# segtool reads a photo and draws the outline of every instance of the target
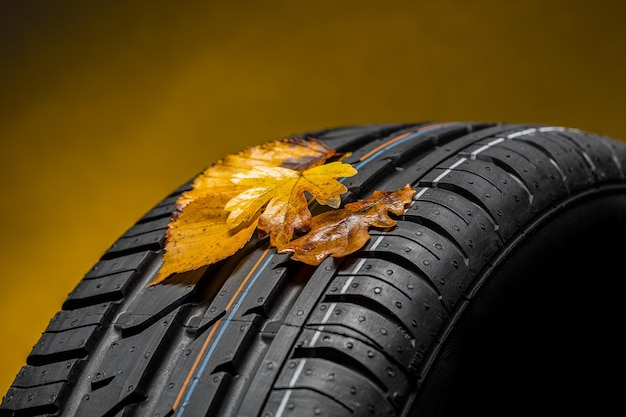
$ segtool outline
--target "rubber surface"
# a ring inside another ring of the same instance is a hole
[[[243,250],[222,262],[176,278],[178,283],[146,287],[160,265],[165,231],[177,197],[191,186],[186,184],[159,203],[114,243],[77,285],[41,337],[0,405],[0,416],[40,416],[360,416],[456,415],[471,410],[484,414],[545,409],[561,410],[565,397],[549,395],[558,384],[587,397],[586,407],[610,414],[623,408],[625,363],[616,334],[625,314],[617,307],[623,299],[619,244],[609,243],[626,231],[626,145],[619,141],[564,127],[452,122],[348,127],[308,133],[340,151],[349,151],[358,175],[342,180],[349,189],[343,203],[366,197],[374,190],[394,190],[410,183],[417,191],[412,204],[391,230],[371,230],[372,238],[362,250],[343,259],[327,259],[318,267],[309,267],[267,248],[267,240],[254,238]],[[198,285],[184,284],[200,276]],[[608,368],[614,378],[601,377]]]

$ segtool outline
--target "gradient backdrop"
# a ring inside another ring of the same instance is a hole
[[[103,252],[128,228],[164,196],[222,156],[268,140],[308,130],[354,124],[390,122],[470,120],[477,121],[534,122],[576,127],[626,140],[626,39],[624,2],[606,1],[350,1],[219,1],[193,2],[147,1],[120,2],[24,0],[0,3],[0,329],[0,396],[5,392],[49,321],[73,287]]]

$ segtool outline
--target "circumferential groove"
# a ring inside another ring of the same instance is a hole
[[[309,358],[322,359],[335,363],[363,376],[370,380],[375,385],[384,393],[388,392],[388,388],[383,383],[369,368],[359,361],[343,352],[337,349],[330,347],[300,347],[295,349],[291,359]]]

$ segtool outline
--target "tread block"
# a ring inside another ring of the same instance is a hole
[[[584,189],[592,185],[595,181],[595,175],[592,168],[578,148],[572,142],[568,143],[558,136],[550,137],[548,134],[544,133],[540,135],[528,135],[515,138],[513,141],[519,141],[535,147],[545,155],[565,176],[567,180],[567,186],[570,191]]]
[[[587,134],[575,134],[566,131],[564,132],[555,132],[551,135],[557,135],[576,144],[584,155],[585,159],[589,159],[594,167],[598,181],[603,181],[621,179],[623,174],[621,165],[617,160],[617,156],[612,149],[608,146],[604,139],[598,136]]]
[[[360,194],[369,189],[376,181],[376,178],[383,176],[392,171],[394,165],[393,161],[386,159],[377,159],[360,168],[359,169],[357,174],[351,177],[346,178],[341,181],[348,189],[352,193],[358,198],[368,197]]]
[[[189,285],[184,286],[170,285],[159,285],[155,286],[141,288],[139,293],[130,305],[126,306],[124,312],[117,317],[114,324],[116,329],[121,330],[124,335],[133,334],[144,330],[160,319],[185,303],[193,291],[193,286]]]
[[[227,324],[227,327],[219,340],[219,344],[209,363],[207,371],[214,373],[223,371],[233,374],[237,374],[242,360],[251,344],[255,335],[259,333],[258,324],[260,321],[259,317],[255,317],[252,321],[232,321],[222,323],[222,326]]]
[[[353,265],[360,262],[365,258],[355,258],[346,263],[339,272],[336,282],[340,278],[346,279],[351,276],[356,278],[365,277],[370,277],[374,278],[379,282],[385,283],[404,295],[416,309],[413,313],[419,317],[414,317],[417,321],[417,327],[424,326],[428,323],[432,323],[437,318],[441,318],[446,317],[447,313],[438,295],[424,277],[418,275],[396,264],[390,263],[374,258],[365,259],[363,266],[358,272],[352,273]],[[411,318],[410,327],[416,327]]]
[[[12,385],[13,387],[22,388],[35,387],[60,382],[67,382],[76,370],[80,361],[75,359],[39,366],[26,365],[22,368],[16,377]]]
[[[115,242],[107,251],[104,256],[108,257],[112,257],[131,252],[153,250],[157,251],[163,248],[165,240],[165,230],[158,230],[127,237],[122,237]]]
[[[34,365],[42,365],[74,358],[80,358],[84,357],[89,353],[101,334],[102,328],[98,325],[91,325],[58,332],[44,333],[34,347],[27,359],[27,364]]]
[[[177,194],[173,196],[169,197],[164,200],[145,214],[138,223],[143,223],[161,218],[170,218],[172,214],[176,211],[176,201],[178,198]]]
[[[296,344],[296,349],[291,360],[287,362],[287,367],[294,366],[294,359],[303,358],[315,358],[327,360],[361,374],[363,378],[367,378],[382,391],[386,394],[388,400],[399,406],[408,393],[409,381],[406,372],[390,361],[379,351],[361,341],[341,335],[326,333],[307,329],[302,332]],[[337,369],[340,373],[344,371]]]
[[[322,330],[355,338],[368,344],[376,346],[379,350],[384,350],[400,364],[408,370],[413,357],[415,348],[415,341],[402,329],[398,328],[384,316],[367,308],[348,303],[330,302],[321,302],[312,313],[306,327],[315,330]]]
[[[277,410],[284,410],[282,415],[286,417],[331,417],[347,415],[352,412],[346,406],[327,396],[315,391],[307,389],[295,389],[290,391],[286,399],[286,394],[287,390],[273,390],[270,395],[261,415],[277,415]],[[252,417],[258,415],[256,414],[244,414],[240,417]]]
[[[60,398],[66,383],[60,382],[42,386],[27,388],[21,388],[11,387],[5,396],[0,408],[0,415],[7,416],[14,414],[6,414],[15,412],[15,415],[24,416],[32,416],[55,413],[60,408],[61,404]]]
[[[419,226],[406,227],[407,232],[412,230],[417,240],[431,239],[435,245],[437,239],[431,236],[434,232],[448,238],[451,244],[459,248],[469,265],[478,258],[491,256],[502,247],[502,241],[499,235],[497,226],[492,219],[482,210],[463,196],[436,188],[429,188],[408,208],[403,217],[406,221],[416,222]]]
[[[124,297],[137,275],[137,271],[127,271],[107,276],[81,281],[68,296],[62,308],[69,309],[73,309],[104,302],[120,300]]]
[[[370,309],[384,316],[409,338],[413,340],[428,341],[432,339],[432,334],[435,330],[432,324],[442,324],[447,317],[445,310],[440,308],[441,304],[437,298],[428,297],[432,292],[427,295],[426,299],[430,298],[434,305],[409,299],[394,287],[376,278],[365,276],[348,277],[349,281],[347,290],[341,294],[334,293],[333,289],[344,286],[344,277],[338,278],[331,286],[330,292],[327,293],[325,300],[350,305],[359,305]]]
[[[170,218],[160,218],[154,220],[136,224],[127,230],[121,237],[125,238],[131,237],[159,230],[166,230],[170,222]]]
[[[564,196],[568,194],[567,179],[558,166],[550,162],[548,158],[534,147],[527,145],[520,141],[508,140],[482,151],[477,158],[486,158],[506,171],[514,180],[522,184],[531,196],[530,206],[540,209],[553,202],[555,198]],[[469,149],[470,154],[475,149]],[[543,192],[544,188],[549,192]]]
[[[264,317],[267,317],[272,308],[276,298],[284,286],[288,278],[288,270],[284,267],[278,267],[273,269],[266,269],[263,273],[263,275],[258,278],[257,285],[252,286],[247,296],[243,299],[239,308],[238,313],[235,317],[244,317],[250,314],[258,314]]]
[[[118,305],[111,303],[106,303],[75,310],[63,310],[57,313],[51,320],[46,330],[47,333],[57,332],[61,332],[81,327],[89,326],[93,325],[104,326],[109,323]]]
[[[285,267],[280,266],[288,259],[288,255],[279,255],[273,252],[272,259],[263,270],[253,268],[264,249],[257,249],[254,254],[247,257],[241,263],[234,267],[235,271],[224,283],[220,290],[213,298],[210,304],[203,311],[199,311],[192,315],[186,320],[185,325],[190,332],[201,332],[226,312],[233,296],[241,291],[240,285],[242,281],[252,270],[253,274],[260,273],[255,285],[249,287],[245,295],[237,304],[237,311],[233,318],[239,320],[249,321],[247,315],[256,314],[265,317],[272,308],[276,296],[281,290],[287,281],[288,276]]]
[[[307,389],[322,393],[336,401],[356,415],[377,415],[388,416],[397,411],[388,401],[381,389],[368,380],[363,378],[362,375],[333,362],[317,358],[302,358],[290,360],[279,376],[274,386],[274,390],[283,390],[285,395],[290,391],[296,391],[302,389]]]
[[[148,380],[158,368],[156,364],[162,359],[159,354],[160,347],[167,347],[168,342],[167,335],[173,326],[180,326],[174,318],[176,312],[172,313],[141,333],[111,342],[108,348],[101,359],[100,364],[90,377],[92,391],[82,400],[77,413],[78,416],[94,416],[107,414],[118,403],[128,402],[146,396],[146,384]]]
[[[112,259],[101,260],[95,264],[90,271],[89,270],[83,279],[92,279],[129,271],[139,271],[156,257],[156,252],[147,251],[123,256]]]

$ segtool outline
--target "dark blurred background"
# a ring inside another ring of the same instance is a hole
[[[20,0],[0,2],[0,268],[0,396],[6,391],[43,329],[81,277],[126,229],[163,197],[222,156],[265,141],[309,130],[353,124],[456,120],[542,123],[575,127],[626,140],[625,108],[626,39],[624,2],[606,1],[362,1],[218,1],[196,2],[146,1],[121,2]]]

